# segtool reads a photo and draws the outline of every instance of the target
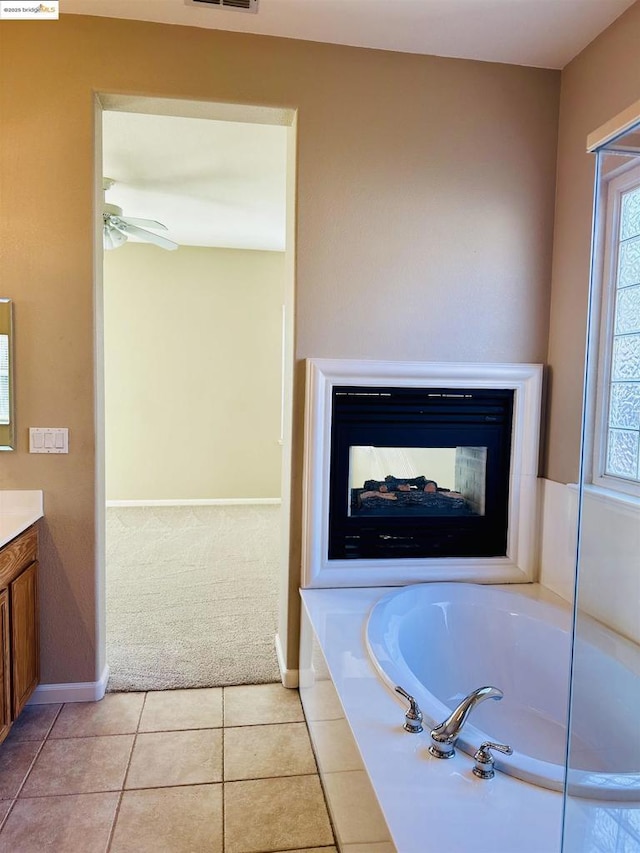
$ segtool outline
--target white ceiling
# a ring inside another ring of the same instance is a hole
[[[185,4],[185,0],[60,0],[60,12],[131,19],[252,33],[405,52],[474,59],[558,69],[563,67],[618,16],[633,4],[634,0],[259,0],[258,14],[207,6],[199,7]]]
[[[122,207],[124,216],[159,220],[169,228],[166,236],[182,245],[281,251],[285,250],[286,127],[269,125],[122,112],[104,111],[103,116],[103,175],[117,181],[106,194],[106,201]]]
[[[635,1],[631,0],[259,0],[258,14],[208,7],[195,7],[182,0],[60,0],[61,12],[151,21],[391,50],[560,69]],[[104,115],[104,174],[118,181],[106,198],[123,208],[124,215],[159,220],[169,227],[168,237],[184,245],[284,250],[286,131],[285,127],[106,111]]]

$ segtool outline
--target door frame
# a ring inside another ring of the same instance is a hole
[[[295,341],[295,263],[297,150],[297,109],[280,108],[202,101],[96,93],[94,99],[94,305],[95,356],[94,360],[96,467],[95,475],[96,597],[96,700],[103,697],[108,680],[108,663],[106,659],[106,531],[105,424],[105,388],[102,218],[99,214],[103,204],[102,168],[103,111],[119,111],[216,120],[278,125],[287,127],[285,288],[283,335],[283,396],[281,496],[282,500],[278,629],[274,640],[283,686],[293,688],[298,686],[298,670],[287,667],[290,625],[298,610],[291,598],[297,594],[298,582],[291,584],[290,529],[291,519],[293,400]]]

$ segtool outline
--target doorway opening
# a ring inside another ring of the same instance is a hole
[[[96,202],[118,218],[107,236],[97,299],[99,339],[100,438],[98,486],[103,515],[99,520],[100,586],[105,620],[101,646],[110,674],[108,690],[148,690],[278,681],[282,676],[275,645],[286,631],[286,604],[279,592],[287,587],[293,313],[293,220],[295,116],[291,111],[102,95],[96,108],[103,153],[96,158]],[[179,245],[175,251],[165,250],[165,239]]]

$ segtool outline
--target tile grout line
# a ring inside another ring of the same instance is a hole
[[[221,699],[222,707],[222,740],[221,744],[222,756],[222,778],[221,801],[221,814],[222,830],[221,835],[222,853],[225,853],[226,849],[225,805],[225,762],[224,758],[225,754],[225,699],[226,691],[223,686]]]
[[[132,730],[133,731],[128,731],[104,733],[90,734],[72,735],[64,737],[56,737],[49,739],[54,742],[71,741],[76,741],[94,739],[99,739],[119,738],[137,734],[138,732]],[[170,733],[177,730],[164,730],[159,732],[139,732],[141,734]],[[192,731],[187,729],[186,729],[182,731]]]
[[[125,789],[119,788],[105,789],[98,791],[89,791],[73,792],[61,794],[42,794],[30,796],[29,799],[37,800],[56,799],[61,799],[67,797],[74,797],[85,796],[89,797],[98,796],[104,794],[120,794],[147,791],[164,791],[170,789],[182,789],[200,787],[210,787],[221,786],[222,782],[194,782],[186,783]],[[314,774],[298,774],[297,776],[279,777],[281,776],[250,779],[232,780],[232,784],[236,782],[255,781],[268,781],[273,779],[288,778],[300,778],[306,776],[316,775]],[[6,798],[0,802],[10,802]]]
[[[329,806],[329,802],[322,775],[321,774],[311,732],[304,708],[300,698],[303,713],[303,717],[316,769],[316,774],[318,778],[329,823],[333,840],[333,846],[337,847],[337,836],[332,815]]]
[[[115,828],[119,815],[124,791],[122,789],[118,792],[118,797],[113,817],[107,838],[105,848],[105,853],[109,853],[115,832]]]
[[[335,843],[334,844],[324,845],[326,844],[314,845],[312,849],[307,847],[303,848],[289,848],[289,850],[294,852],[300,850],[304,853],[309,850],[315,849],[322,850],[328,850],[331,848],[337,849]],[[257,851],[257,853],[286,853],[288,852],[281,847],[273,848],[273,849]]]
[[[302,726],[306,728],[306,721],[304,720],[284,721],[279,721],[259,724],[235,725],[225,726],[226,729],[241,729],[254,728],[256,729],[261,728],[281,726]]]
[[[125,793],[143,791],[159,791],[177,788],[209,787],[219,785],[224,785],[222,781],[215,782],[197,781],[198,782],[175,783],[167,785],[146,786],[127,788],[109,788],[96,791],[79,791],[57,794],[41,794],[31,795],[28,799],[40,800],[76,796],[91,796],[110,793]],[[260,777],[251,777],[229,780],[226,784],[233,785],[246,782],[259,782],[283,779],[298,779],[319,776],[314,772],[305,772],[303,773],[273,775]]]
[[[121,807],[127,778],[129,771],[134,750],[137,740],[139,729],[147,699],[149,693],[145,692],[132,742],[127,764],[121,785],[121,787],[106,845],[104,853],[108,853],[112,846],[115,830]]]
[[[18,800],[20,794],[34,766],[37,759],[42,751],[51,731],[62,711],[64,704],[61,704],[58,710],[48,728],[19,786],[13,798],[10,806],[6,814],[0,823],[0,833],[3,830]]]
[[[16,794],[15,800],[18,799],[31,772],[46,743],[48,742],[50,734],[64,707],[64,704],[62,704],[47,731],[30,765]]]
[[[132,761],[133,752],[137,743],[137,739],[140,733],[140,727],[149,692],[145,692],[143,701],[137,723],[126,769],[123,779],[121,788],[123,793],[124,793]]]
[[[14,798],[11,802],[7,812],[0,822],[0,835],[4,827],[17,801],[18,800]]]

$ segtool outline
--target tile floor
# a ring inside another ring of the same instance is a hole
[[[141,693],[107,694],[100,703],[28,706],[0,748],[0,853],[106,853],[282,853],[337,853],[298,694],[275,684],[235,687]]]

